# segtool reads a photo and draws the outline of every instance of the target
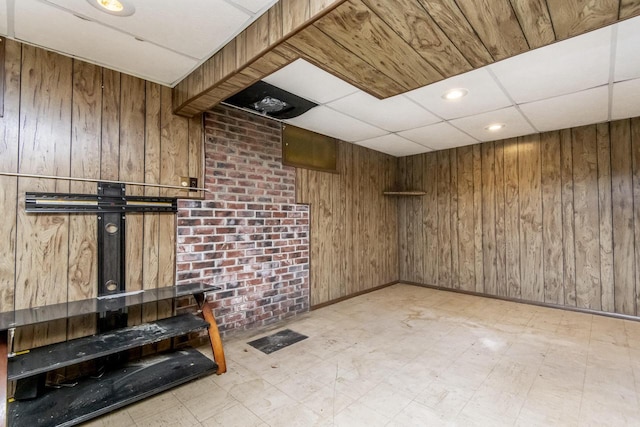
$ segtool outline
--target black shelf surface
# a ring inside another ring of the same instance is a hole
[[[82,315],[113,311],[132,306],[201,293],[217,291],[221,287],[200,283],[187,284],[125,293],[114,296],[81,300],[72,302],[48,305],[44,306],[5,312],[0,312],[0,330],[5,330],[11,328],[62,319]]]
[[[116,353],[207,328],[209,324],[197,315],[186,314],[140,325],[116,330],[105,333],[36,348],[28,352],[9,359],[8,366],[8,380],[14,380],[24,378],[41,373]]]
[[[211,360],[194,349],[187,349],[141,360],[107,372],[99,379],[87,378],[80,381],[76,386],[57,389],[48,389],[41,397],[32,400],[16,401],[8,404],[9,425],[13,427],[35,427],[71,426],[78,424],[200,377],[213,373],[217,370],[217,365]]]

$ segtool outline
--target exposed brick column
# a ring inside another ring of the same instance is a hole
[[[220,107],[205,115],[205,185],[213,193],[208,193],[205,200],[183,200],[179,201],[177,268],[178,284],[199,281],[219,285],[224,289],[215,294],[215,314],[222,333],[265,325],[307,311],[309,307],[309,220],[308,205],[295,205],[295,169],[281,164],[281,130],[278,122],[226,107]]]

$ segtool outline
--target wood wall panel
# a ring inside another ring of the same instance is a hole
[[[540,150],[540,135],[532,135],[518,138],[518,149],[520,220],[520,256],[521,282],[521,297],[526,300],[544,302],[543,251],[541,173]]]
[[[425,249],[430,245],[427,234],[410,236],[414,222],[421,222],[414,212],[401,206],[408,202],[399,199],[398,220],[405,230],[399,234],[400,260],[423,257],[422,269],[438,273],[431,281],[427,273],[422,284],[448,286],[451,277],[458,277],[461,289],[512,298],[637,316],[640,281],[640,186],[640,117],[608,123],[586,126],[435,152],[399,159],[399,183],[409,175],[412,181],[422,174],[422,188],[429,196],[417,199],[423,204],[424,221],[434,218],[437,237],[435,254],[416,246],[420,238]],[[457,217],[457,273],[445,269],[455,267],[455,263],[441,264],[443,254],[450,253],[451,227],[451,217]],[[400,280],[408,280],[415,275],[409,262],[400,269]],[[444,168],[446,158],[456,159],[455,177]],[[403,239],[413,240],[411,245],[404,244]]]
[[[438,165],[437,188],[438,226],[438,256],[437,260],[438,270],[438,286],[452,288],[451,277],[451,225],[450,221],[451,215],[451,190],[450,185],[451,181],[450,166],[450,151],[446,150],[436,151]],[[414,157],[417,164],[418,157]]]
[[[7,41],[7,60],[5,114],[0,120],[0,171],[15,172],[110,180],[158,182],[179,185],[177,176],[193,173],[202,181],[202,133],[200,116],[190,120],[171,114],[171,89],[165,88],[163,100],[159,86],[130,76],[12,41]],[[25,192],[33,191],[97,193],[97,184],[64,180],[1,177],[0,197],[4,211],[0,234],[4,242],[0,264],[0,305],[4,308],[25,308],[92,297],[97,294],[97,220],[95,215],[65,214],[26,214],[24,210]],[[164,286],[175,285],[175,215],[131,215],[127,215],[127,270],[128,288],[158,287],[160,273],[159,266],[163,262],[162,278]],[[88,317],[20,329],[17,339],[17,348],[26,348],[64,339],[93,333],[95,322]],[[127,194],[160,194],[157,189],[128,186]],[[188,196],[186,191],[164,190],[163,195]],[[163,137],[169,149],[162,150],[161,131],[169,129]]]
[[[458,206],[458,234],[459,276],[460,289],[470,291],[475,290],[475,244],[473,190],[473,152],[472,147],[462,147],[457,150],[458,170],[458,186],[457,190]],[[431,187],[427,181],[424,188],[427,189]],[[435,158],[435,156],[428,156],[427,158]],[[427,168],[425,175],[429,172]],[[437,230],[437,220],[435,226]]]
[[[18,146],[15,142],[19,137],[20,121],[19,114],[21,55],[21,45],[11,40],[2,39],[5,46],[4,76],[4,113],[0,121],[0,170],[11,172],[18,172]],[[0,234],[5,242],[0,246],[0,310],[4,311],[14,309],[16,244],[17,200],[17,178],[5,176],[0,176],[0,206],[3,206],[3,219],[0,223]]]
[[[520,265],[520,218],[518,182],[519,182],[518,167],[518,149],[517,140],[511,139],[504,142],[504,171],[505,193],[505,250],[506,280],[507,296],[511,298],[521,298]]]
[[[495,184],[496,171],[495,168],[495,149],[493,141],[481,145],[481,164],[482,168],[481,177],[482,223],[482,246],[484,278],[483,285],[483,289],[486,294],[497,295],[497,260],[496,237]]]
[[[611,133],[616,142],[611,148],[611,185],[613,212],[614,272],[615,294],[615,311],[626,314],[636,314],[636,295],[634,271],[634,212],[631,137],[630,121],[611,123]]]
[[[634,212],[634,236],[635,258],[635,277],[636,299],[636,310],[640,305],[640,219],[640,209],[637,208],[640,203],[640,118],[632,118],[631,123],[632,153],[633,182]]]
[[[544,276],[544,302],[556,304],[564,304],[563,272],[564,273],[562,242],[562,194],[560,136],[559,132],[551,132],[541,135],[541,174],[542,180],[543,244],[544,252],[543,256]]]
[[[595,125],[572,129],[573,169],[574,194],[575,248],[576,270],[576,303],[577,307],[600,310],[601,306],[599,228],[597,170],[597,150]]]
[[[611,154],[611,137],[609,134],[609,123],[597,124],[598,175],[599,210],[600,214],[600,251],[602,295],[601,294],[602,307],[602,311],[611,312],[615,311],[614,303],[615,297],[614,282],[613,240],[612,197]]]
[[[482,179],[481,150],[480,145],[473,145],[473,172],[474,191],[473,195],[474,217],[474,247],[475,251],[474,255],[475,271],[475,292],[484,292],[484,272],[482,236]]]
[[[506,239],[505,216],[505,192],[504,169],[504,141],[499,141],[495,143],[495,186],[496,210],[495,214],[496,222],[495,228],[496,238],[496,293],[500,296],[508,296],[506,272]]]
[[[561,149],[561,168],[562,190],[563,233],[563,257],[565,297],[565,305],[576,306],[575,240],[574,205],[573,182],[572,143],[571,133],[570,129],[560,131]]]
[[[423,204],[423,218],[421,219],[424,225],[425,251],[424,250],[425,259],[422,267],[424,272],[425,279],[425,283],[436,285],[438,282],[438,266],[437,262],[430,262],[429,260],[438,260],[438,207],[437,203],[424,203],[424,200],[415,200],[411,203],[419,203]],[[423,199],[435,201],[437,197],[437,186],[432,184],[437,182],[438,177],[437,156],[429,156],[423,159],[423,174],[415,174],[422,177],[419,187],[412,187],[416,189],[424,189],[426,193]],[[399,202],[402,202],[408,198],[401,198]]]
[[[310,243],[310,260],[311,306],[317,305],[395,281],[398,277],[398,265],[402,269],[415,268],[414,277],[421,277],[420,265],[410,265],[399,260],[398,235],[407,236],[402,224],[396,226],[399,208],[414,213],[408,203],[402,208],[398,207],[398,199],[384,196],[383,192],[391,189],[396,183],[397,161],[390,156],[348,143],[339,142],[339,175],[324,172],[296,169],[297,203],[309,203],[311,220]],[[404,256],[414,249],[402,251]],[[392,256],[391,262],[382,261]]]

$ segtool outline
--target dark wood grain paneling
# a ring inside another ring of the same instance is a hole
[[[72,60],[31,46],[23,45],[20,103],[20,128],[19,147],[20,153],[19,172],[64,176],[70,173],[71,98],[72,90]],[[22,308],[65,302],[67,298],[69,235],[69,215],[44,214],[40,215],[27,215],[24,210],[24,195],[25,191],[69,192],[69,182],[27,178],[18,180],[18,208],[15,307]],[[44,327],[22,329],[17,337],[17,348],[28,348],[66,339],[66,320],[47,323]]]
[[[622,19],[629,18],[640,14],[640,1],[636,0],[620,0],[619,18]]]
[[[450,218],[451,240],[451,265],[452,269],[451,276],[451,284],[454,289],[460,289],[459,270],[459,244],[458,229],[457,225],[458,221],[458,197],[457,192],[458,188],[457,157],[457,150],[450,150],[450,196],[451,200],[450,204],[451,214]]]
[[[496,223],[495,227],[496,241],[496,291],[497,295],[507,297],[508,291],[506,273],[506,240],[505,217],[505,194],[504,159],[504,141],[499,141],[495,143],[495,209]]]
[[[420,187],[414,187],[426,191],[425,197],[412,203],[420,202],[424,205],[423,210],[424,218],[423,218],[425,238],[425,258],[423,266],[426,284],[437,285],[438,281],[438,208],[437,203],[433,203],[437,198],[438,163],[435,155],[424,157],[422,178]],[[433,201],[430,203],[424,203],[428,200]]]
[[[635,278],[636,300],[636,310],[640,305],[640,219],[640,209],[637,208],[640,203],[640,118],[632,118],[631,123],[632,155],[633,183],[634,211],[634,236],[635,258]]]
[[[555,31],[557,40],[562,40],[616,22],[618,15],[619,0],[600,0],[596,1],[588,0],[547,0],[548,7]]]
[[[560,132],[550,132],[541,135],[541,162],[543,229],[543,244],[544,252],[543,256],[544,274],[544,302],[563,305],[564,302],[562,234],[562,197]]]
[[[511,139],[504,142],[504,170],[505,192],[505,250],[507,290],[507,295],[511,298],[521,298],[520,263],[520,213],[519,192],[518,185],[519,181],[518,168],[518,145],[516,139]]]
[[[421,267],[398,262],[397,240],[398,234],[407,236],[401,225],[388,227],[387,223],[397,224],[398,200],[382,195],[391,183],[396,183],[396,161],[391,157],[356,145],[339,142],[340,175],[296,168],[297,203],[309,203],[311,222],[310,242],[311,306],[316,305],[350,295],[388,283],[398,279],[398,268],[415,268],[414,276],[419,277]],[[411,219],[415,215],[408,204],[404,210]],[[393,262],[389,263],[382,260],[390,256]]]
[[[442,79],[442,75],[437,71],[400,38],[397,33],[369,9],[360,0],[348,0],[314,24],[324,33],[358,57],[368,63],[385,76],[401,85],[405,91],[414,89]]]
[[[434,270],[434,278],[458,277],[460,289],[507,296],[511,298],[638,316],[640,249],[640,210],[635,208],[640,201],[640,118],[625,120],[556,131],[424,154],[398,160],[398,174],[411,178],[404,185],[420,179],[428,196],[420,199],[425,217],[436,217],[436,248],[420,249],[419,234],[414,234],[412,244],[405,244],[417,218],[400,204],[398,221],[406,231],[399,233],[400,260],[404,260],[399,280],[409,280],[417,275],[410,270],[423,257],[424,271]],[[457,272],[452,271],[456,266],[445,257],[444,269],[440,264],[443,254],[454,253],[449,242],[454,240],[451,230],[452,218],[457,218]],[[448,174],[444,165],[455,156],[457,165]],[[424,248],[431,247],[427,232],[421,237]],[[422,283],[434,285],[427,272]]]
[[[600,259],[599,234],[598,194],[597,175],[597,156],[596,129],[593,125],[572,129],[573,151],[574,208],[575,234],[576,278],[576,303],[578,307],[600,310],[601,305]]]
[[[544,292],[542,214],[541,172],[540,151],[540,140],[539,135],[518,138],[519,195],[520,209],[520,257],[521,279],[521,298],[532,301],[544,301]]]
[[[482,177],[481,154],[481,149],[480,145],[472,145],[473,155],[473,172],[474,194],[473,198],[474,216],[474,247],[475,251],[474,255],[475,271],[475,292],[484,292],[484,272],[482,234]]]
[[[100,178],[100,159],[94,154],[100,151],[100,136],[101,132],[100,113],[102,101],[102,73],[100,67],[79,61],[73,61],[73,97],[71,141],[71,175],[75,177]],[[69,246],[68,297],[70,301],[97,297],[97,225],[94,215],[71,214],[69,218]],[[95,334],[95,316],[74,317],[68,321],[68,339]],[[70,182],[70,191],[76,193],[96,193],[96,183]]]
[[[451,215],[450,185],[451,181],[450,172],[450,150],[441,150],[436,153],[438,163],[437,190],[438,222],[438,258],[437,262],[438,268],[438,286],[450,288],[452,286],[451,281],[451,225],[450,221]]]
[[[0,121],[0,169],[7,171],[97,179],[160,182],[163,163],[165,167],[164,183],[179,185],[177,176],[195,174],[202,181],[202,152],[198,145],[203,132],[197,125],[198,118],[190,119],[171,115],[170,89],[166,88],[162,100],[160,86],[34,47],[7,41],[6,114]],[[96,193],[97,184],[62,180],[1,177],[0,199],[5,210],[0,235],[6,243],[2,249],[0,265],[0,304],[4,308],[22,308],[93,297],[97,292],[96,219],[94,215],[59,214],[27,215],[24,211],[24,193],[30,191]],[[132,214],[127,217],[128,230],[127,267],[129,285],[136,288],[157,286],[161,262],[163,285],[174,285],[175,265],[175,217],[171,215],[144,215]],[[17,348],[24,348],[93,333],[96,321],[88,317],[20,329],[17,339]],[[128,194],[159,194],[158,189],[127,186]],[[166,132],[168,150],[161,150],[161,128]],[[162,194],[188,196],[186,191],[166,190]],[[147,316],[147,321],[155,317],[155,307]],[[172,312],[169,305],[164,312]]]
[[[483,260],[484,282],[484,292],[493,295],[497,295],[497,262],[496,239],[495,227],[496,223],[495,200],[495,149],[493,141],[481,145],[482,171],[481,175],[482,207],[482,246]]]
[[[491,55],[459,7],[454,0],[418,0],[447,36],[465,57],[474,68],[478,68],[494,61]]]
[[[458,0],[457,2],[469,22],[473,27],[492,56],[494,60],[498,60],[506,58],[528,50],[528,45],[517,18],[508,0],[483,0],[479,5],[477,1],[467,0]]]
[[[571,129],[560,131],[561,157],[562,202],[563,233],[562,237],[563,241],[564,292],[565,298],[565,305],[576,306],[576,281],[575,240],[574,201],[572,146]]]
[[[363,2],[401,36],[403,40],[417,52],[442,75],[459,74],[472,69],[471,65],[441,29],[419,3],[413,0],[397,0],[393,2],[381,0],[363,0]]]
[[[602,295],[601,296],[602,310],[608,312],[614,312],[615,308],[614,304],[615,296],[613,262],[613,241],[612,208],[612,186],[611,163],[611,137],[609,133],[609,123],[597,124],[598,175],[598,182],[600,229],[600,244],[601,276]]]
[[[4,74],[4,114],[0,119],[0,170],[10,172],[18,172],[18,145],[14,142],[18,141],[20,129],[20,107],[19,103],[20,91],[21,45],[11,40],[4,40],[5,49]],[[17,203],[18,196],[17,189],[17,177],[0,176],[0,206],[3,206],[3,219],[0,223],[0,234],[4,242],[0,247],[0,311],[14,309],[15,275]]]
[[[475,291],[475,247],[474,214],[473,151],[472,147],[461,147],[457,149],[458,171],[458,237],[459,273],[460,289],[470,291]],[[430,187],[426,181],[424,189],[426,190]],[[427,197],[430,201],[435,199]],[[425,175],[429,172],[427,168]],[[432,155],[427,158],[435,157]]]
[[[524,33],[529,46],[532,49],[547,45],[555,41],[555,35],[551,20],[545,0],[510,0],[512,6]]]
[[[615,298],[615,312],[627,314],[636,314],[636,293],[634,271],[634,212],[631,137],[630,121],[626,120],[611,123],[611,135],[615,142],[611,148],[611,187],[613,207],[613,238]]]

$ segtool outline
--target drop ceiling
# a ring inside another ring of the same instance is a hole
[[[506,59],[402,94],[380,100],[301,59],[262,79],[273,85],[320,104],[306,113],[285,122],[396,156],[403,156],[489,141],[631,117],[640,116],[640,16]],[[465,88],[468,96],[452,101],[443,100],[442,95],[451,88]],[[485,128],[492,123],[505,124],[499,131],[491,132]]]
[[[277,0],[128,0],[136,8],[132,16],[120,17],[104,13],[95,8],[86,0],[0,0],[0,34],[26,43],[35,45],[148,80],[172,87],[222,47],[273,5]]]

